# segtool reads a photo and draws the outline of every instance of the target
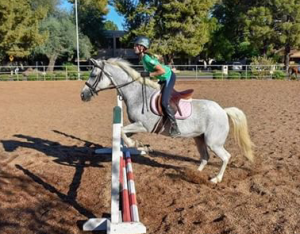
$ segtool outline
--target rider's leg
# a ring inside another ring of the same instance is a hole
[[[170,128],[169,132],[170,136],[177,136],[181,134],[178,128],[176,120],[174,114],[175,114],[172,109],[170,105],[170,100],[172,91],[175,84],[176,77],[174,73],[173,72],[171,78],[167,81],[163,87],[162,92],[162,105],[165,116],[167,116],[170,121]]]

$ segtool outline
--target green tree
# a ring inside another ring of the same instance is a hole
[[[264,53],[277,49],[284,48],[284,58],[287,69],[288,68],[291,50],[292,49],[300,49],[300,0],[270,0],[261,2],[260,4],[249,9],[246,15],[245,20],[247,27],[246,33],[252,45],[257,45],[264,49]]]
[[[43,8],[47,9],[47,15],[52,14],[57,11],[57,7],[60,2],[60,0],[30,0],[30,4],[33,11],[37,10],[37,9],[42,7]]]
[[[82,0],[77,2],[78,8],[78,16],[79,26],[83,34],[89,37],[91,43],[97,47],[101,47],[102,41],[101,41],[103,37],[103,30],[105,18],[105,16],[108,12],[107,6],[108,2],[107,0]],[[69,2],[74,4],[75,0],[68,0]]]
[[[244,21],[246,25],[245,30],[245,34],[251,43],[253,47],[257,48],[260,52],[260,54],[266,55],[270,49],[272,45],[271,43],[273,31],[272,33],[272,14],[269,8],[265,7],[253,7],[245,14]]]
[[[211,58],[212,58],[218,61],[230,61],[233,56],[235,53],[235,47],[232,43],[226,36],[223,30],[221,29],[216,29],[216,30],[212,32],[210,39],[206,45],[205,46],[199,57],[207,61]]]
[[[76,49],[76,34],[75,25],[73,21],[67,15],[63,14],[59,17],[55,17],[51,16],[44,21],[41,26],[40,30],[43,32],[48,33],[49,37],[45,44],[40,46],[35,49],[35,55],[40,54],[45,55],[49,60],[47,71],[52,71],[56,61],[59,57],[66,57],[71,58],[74,56]],[[88,38],[80,33],[80,58],[87,58],[90,56],[91,44]]]
[[[210,51],[216,52],[215,48],[224,48],[220,51],[223,58],[228,58],[228,53],[227,49],[231,47],[231,57],[238,59],[245,57],[252,57],[260,55],[267,56],[271,56],[274,51],[284,48],[286,66],[288,66],[291,49],[296,49],[300,48],[300,0],[266,0],[258,1],[236,0],[222,0],[214,7],[213,16],[218,19],[218,29],[215,33],[215,37],[213,37],[213,44]],[[218,40],[218,38],[224,38],[224,40]],[[228,46],[221,46],[225,43]]]
[[[153,52],[158,53],[164,56],[167,63],[172,63],[175,54],[191,57],[198,55],[203,49],[204,44],[208,42],[212,25],[214,23],[209,14],[214,1],[206,0],[154,0],[143,0],[139,1],[131,0],[113,0],[114,4],[118,12],[125,16],[125,28],[131,32],[124,39],[129,41],[133,37],[137,35],[143,35],[147,36],[153,40],[152,48]]]
[[[104,26],[104,30],[118,30],[118,26],[113,22],[109,20],[107,20],[106,22],[105,20]]]
[[[221,0],[215,5],[213,9],[212,14],[217,20],[217,26],[214,31],[211,38],[210,42],[208,43],[205,51],[207,56],[212,57],[216,59],[223,60],[229,60],[242,59],[246,57],[251,57],[257,55],[257,47],[253,47],[246,37],[245,32],[245,16],[249,8],[256,5],[258,1],[238,0]]]
[[[39,24],[42,19],[46,16],[46,9],[42,7],[38,7],[33,11],[30,4],[30,1],[16,0],[0,0],[0,53],[3,55],[13,55],[11,56],[22,58],[30,54],[34,47],[42,43],[48,36],[44,33],[39,33]]]

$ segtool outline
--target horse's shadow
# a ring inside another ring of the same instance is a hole
[[[95,216],[91,210],[84,208],[77,200],[77,195],[85,168],[92,167],[96,167],[100,169],[104,167],[102,164],[111,162],[111,155],[109,154],[99,156],[95,154],[95,150],[103,147],[104,146],[92,142],[81,139],[75,136],[71,135],[55,130],[52,131],[55,133],[84,143],[83,146],[70,145],[64,145],[58,142],[40,138],[19,134],[13,136],[21,140],[4,140],[0,141],[7,152],[12,152],[20,147],[32,149],[36,150],[54,158],[53,162],[66,166],[70,166],[75,168],[75,172],[67,193],[65,194],[61,192],[57,188],[46,181],[29,170],[20,165],[16,165],[16,168],[23,172],[27,176],[32,179],[35,183],[39,184],[46,190],[56,195],[63,202],[71,206],[81,214],[88,218],[95,218]],[[146,157],[142,155],[132,157],[134,163],[167,169],[175,169],[180,174],[165,174],[169,176],[174,176],[179,179],[188,180],[182,172],[184,168],[176,165],[172,165],[165,162],[163,164],[158,162],[155,158],[162,157],[174,161],[183,161],[198,164],[199,160],[179,155],[173,155],[158,151],[153,151]],[[78,227],[82,229],[83,220],[77,222]],[[104,214],[103,217],[108,216],[108,214]]]
[[[31,170],[26,169],[20,165],[16,164],[16,168],[20,170],[26,175],[32,179],[35,182],[40,185],[46,190],[52,193],[57,195],[63,202],[68,204],[72,206],[74,208],[81,214],[89,218],[95,218],[95,215],[89,210],[85,208],[76,201],[76,195],[74,195],[78,193],[74,193],[77,189],[72,186],[71,184],[69,192],[66,194],[64,194],[57,189],[52,185],[51,185],[30,171]]]
[[[103,148],[103,146],[92,142],[81,139],[75,136],[71,135],[55,130],[52,131],[63,136],[83,142],[84,142],[84,145],[80,147],[73,145],[71,146],[63,145],[58,142],[40,138],[19,134],[13,136],[21,139],[25,139],[27,141],[9,140],[2,140],[0,141],[3,145],[4,149],[8,152],[12,152],[20,147],[33,149],[43,153],[56,159],[52,160],[56,163],[68,166],[84,168],[89,167],[104,167],[100,164],[111,162],[111,154],[101,154],[101,156],[95,153],[95,150]],[[154,151],[148,154],[152,157],[151,158],[140,155],[136,156],[132,156],[134,159],[134,163],[146,165],[154,167],[160,167],[168,169],[180,169],[180,167],[166,164],[167,163],[161,164],[154,159],[157,157],[163,157],[169,159],[183,161],[197,162],[199,161],[179,155],[174,155],[168,154],[158,151]]]
[[[81,214],[88,218],[93,218],[96,216],[89,210],[80,205],[77,201],[77,195],[85,168],[92,167],[103,168],[103,163],[111,163],[111,154],[104,154],[100,156],[95,154],[95,150],[103,147],[103,146],[56,130],[52,131],[56,133],[85,143],[83,146],[79,147],[75,145],[70,146],[64,145],[58,142],[31,136],[20,134],[13,135],[15,137],[23,140],[0,140],[6,152],[12,152],[16,150],[20,147],[32,149],[36,150],[54,158],[53,162],[66,166],[75,167],[75,172],[67,193],[65,195],[52,185],[46,182],[46,181],[29,170],[20,165],[16,165],[16,167],[35,182],[41,185],[45,189],[59,197],[63,202],[68,204],[75,208]],[[168,169],[170,168],[178,170],[180,168],[174,165],[162,164],[148,157],[140,155],[138,156],[133,156],[134,163],[146,165],[153,167],[160,167]],[[180,156],[171,156],[176,158],[179,160]],[[167,154],[163,154],[163,156],[168,156]],[[78,225],[82,226],[82,222]]]
[[[29,170],[20,165],[17,164],[16,167],[35,182],[41,185],[46,190],[54,194],[64,202],[70,205],[80,213],[88,218],[95,218],[95,215],[89,210],[85,208],[77,202],[77,196],[83,174],[86,167],[103,167],[100,163],[111,161],[109,155],[103,155],[103,157],[93,157],[93,152],[96,148],[100,148],[103,146],[87,141],[83,140],[67,134],[57,131],[53,132],[78,140],[83,141],[84,145],[82,147],[61,145],[59,142],[52,141],[45,139],[19,134],[13,136],[17,138],[23,139],[23,141],[13,140],[0,140],[6,152],[12,152],[20,147],[32,149],[39,151],[48,156],[54,157],[54,162],[62,165],[75,167],[75,172],[67,194],[62,193],[56,188]]]

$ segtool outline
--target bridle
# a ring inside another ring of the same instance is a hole
[[[130,84],[136,81],[134,78],[132,81],[119,85],[117,85],[113,78],[109,73],[104,70],[105,64],[105,62],[102,62],[102,66],[96,65],[93,66],[96,67],[100,69],[101,71],[96,77],[96,79],[94,83],[92,85],[87,82],[85,82],[85,84],[90,90],[91,95],[93,96],[96,94],[97,96],[99,92],[105,90],[113,89],[117,89],[118,95],[120,95],[122,98],[123,96],[121,89],[121,88]],[[104,73],[111,81],[112,83],[113,84],[108,87],[102,89],[96,90],[97,87],[99,83],[103,78]]]

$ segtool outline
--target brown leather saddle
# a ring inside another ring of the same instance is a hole
[[[171,96],[170,104],[173,111],[175,113],[178,111],[179,114],[182,115],[181,109],[180,108],[178,104],[179,104],[180,99],[184,99],[187,100],[192,98],[192,93],[195,91],[192,89],[190,89],[182,91],[179,92],[173,89]],[[162,103],[162,94],[160,93],[156,98],[155,102],[156,108],[158,111],[159,115],[164,116],[163,111],[161,103]]]
[[[165,128],[169,129],[168,128],[169,121],[165,121],[168,119],[165,119],[162,109],[161,101],[162,99],[162,95],[161,93],[155,97],[154,102],[152,102],[155,106],[156,109],[158,113],[161,117],[155,125],[151,132],[159,134],[163,132],[165,129]],[[188,100],[192,98],[193,89],[189,89],[187,90],[186,90],[179,92],[175,90],[172,91],[170,103],[171,107],[172,108],[174,113],[178,112],[182,117],[182,112],[179,105],[180,100],[183,99]]]

